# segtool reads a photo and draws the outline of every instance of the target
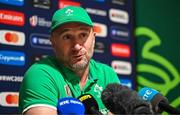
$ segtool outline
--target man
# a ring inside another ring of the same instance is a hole
[[[74,97],[76,98],[83,94],[89,94],[93,95],[97,102],[99,106],[101,112],[106,114],[107,111],[101,100],[101,93],[108,83],[119,83],[119,79],[113,69],[108,66],[107,65],[95,62],[91,57],[93,56],[95,40],[95,33],[93,30],[93,24],[90,18],[87,13],[83,8],[79,7],[72,6],[68,6],[55,12],[52,19],[51,34],[50,40],[54,49],[56,57],[49,57],[38,62],[31,66],[25,74],[20,91],[19,104],[20,112],[27,115],[32,114],[45,115],[43,114],[52,115],[57,115],[57,103],[60,98],[69,97]]]

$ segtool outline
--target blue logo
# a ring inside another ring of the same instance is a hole
[[[110,32],[111,38],[119,40],[125,41],[129,40],[129,33],[127,29],[118,27],[116,26],[112,26],[111,29],[111,34]]]
[[[152,101],[153,97],[157,94],[158,94],[158,91],[157,90],[146,87],[144,88],[142,88],[138,93],[139,96],[143,98],[143,100],[150,101]]]
[[[134,88],[132,86],[132,80],[128,79],[120,79],[120,82],[121,84],[126,86],[130,88]]]
[[[51,43],[49,39],[49,35],[44,34],[40,34],[34,33],[30,35],[30,42],[33,47],[44,49],[52,49]]]
[[[0,53],[0,64],[8,65],[21,66],[25,65],[25,54],[23,52],[9,51],[1,50]]]
[[[22,6],[24,5],[24,0],[0,0],[0,3],[9,4],[9,5]]]

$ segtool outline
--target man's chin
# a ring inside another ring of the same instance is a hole
[[[83,60],[79,61],[77,61],[77,62],[71,65],[71,68],[74,70],[82,70],[86,68],[88,64],[88,62]]]

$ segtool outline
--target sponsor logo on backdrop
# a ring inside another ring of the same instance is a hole
[[[25,54],[23,52],[11,51],[4,50],[0,50],[0,64],[9,65],[20,66],[24,66],[25,64]]]
[[[104,43],[102,42],[97,42],[99,41],[95,42],[95,46],[94,51],[96,53],[104,53],[106,49],[106,47]]]
[[[15,11],[5,10],[0,10],[0,23],[11,25],[22,26],[24,26],[25,21],[25,17],[23,13]]]
[[[23,76],[19,76],[11,75],[0,75],[0,81],[11,82],[22,82],[23,78]]]
[[[34,27],[39,26],[44,27],[48,27],[48,29],[51,25],[51,21],[48,20],[43,17],[40,17],[36,15],[34,15],[30,17],[29,20],[31,26]]]
[[[51,36],[44,34],[42,34],[34,33],[30,35],[30,43],[32,47],[40,48],[45,49],[52,49],[51,43],[49,37]]]
[[[129,16],[127,12],[123,10],[115,9],[110,9],[109,12],[109,16],[111,21],[114,22],[118,23],[127,24],[129,23]]]
[[[111,51],[113,56],[122,57],[129,58],[131,54],[130,53],[130,46],[123,44],[122,44],[115,43],[111,44]]]
[[[128,86],[126,87],[133,88],[132,85],[132,80],[130,79],[120,79],[121,85]]]
[[[105,0],[95,0],[93,1],[101,2],[105,2]]]
[[[102,16],[107,16],[107,12],[104,10],[91,8],[86,8],[86,11],[90,14]]]
[[[1,44],[10,45],[20,46],[24,46],[25,42],[25,34],[23,32],[8,30],[0,30],[0,42]]]
[[[51,7],[51,0],[34,0],[32,1],[33,7],[45,9],[50,9]]]
[[[48,55],[34,55],[32,58],[32,62],[34,63],[39,61],[44,58],[48,57]]]
[[[0,105],[6,107],[18,107],[19,93],[17,92],[0,92]]]
[[[120,5],[125,5],[127,2],[127,0],[112,0],[112,3]]]
[[[94,28],[93,28],[96,33],[96,36],[99,37],[106,37],[107,35],[107,26],[105,24],[99,23],[92,23],[94,24]]]
[[[24,5],[24,0],[0,0],[0,3],[9,4],[9,5],[22,6]]]
[[[109,29],[111,29],[111,33],[110,34],[113,39],[122,40],[126,41],[129,40],[129,31],[127,29],[118,27],[119,26],[113,26]]]
[[[65,0],[59,0],[59,4],[58,2],[59,8],[63,8],[67,6],[78,6],[82,5],[78,2],[71,1]]]
[[[131,63],[126,61],[121,61],[115,60],[111,62],[111,65],[113,69],[114,69],[116,73],[123,75],[130,75],[132,72],[132,67]]]

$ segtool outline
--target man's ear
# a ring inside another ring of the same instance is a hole
[[[55,42],[53,36],[51,34],[50,38],[49,38],[51,43],[53,47],[55,46]]]
[[[93,33],[94,37],[96,37],[96,32]]]
[[[95,42],[96,36],[96,32],[93,33],[94,38],[94,42]]]

